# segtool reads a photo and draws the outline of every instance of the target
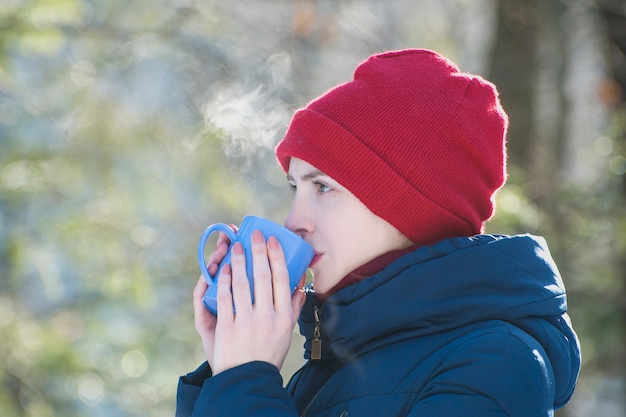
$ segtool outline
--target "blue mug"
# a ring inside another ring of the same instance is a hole
[[[272,221],[256,216],[245,216],[236,234],[227,224],[217,223],[210,226],[206,229],[200,239],[198,246],[198,263],[204,278],[209,286],[203,297],[203,304],[211,312],[217,316],[217,280],[224,265],[231,263],[231,253],[230,248],[220,264],[216,276],[211,276],[207,267],[205,255],[205,245],[210,235],[215,232],[220,231],[226,234],[230,240],[231,247],[236,242],[241,242],[246,258],[246,269],[251,291],[252,300],[254,304],[254,287],[252,262],[251,239],[252,233],[256,230],[261,231],[266,240],[271,236],[275,236],[279,242],[283,250],[289,274],[292,294],[315,255],[313,248],[299,236],[286,228]]]

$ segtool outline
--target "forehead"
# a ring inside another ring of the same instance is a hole
[[[309,163],[301,159],[292,157],[290,160],[289,171],[286,177],[291,180],[300,179],[308,179],[317,177],[324,176],[328,177],[328,175]]]

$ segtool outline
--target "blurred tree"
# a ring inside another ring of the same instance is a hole
[[[508,199],[516,198],[524,208],[511,218],[501,210],[490,229],[494,230],[510,221],[523,226],[526,218],[535,221],[535,232],[547,236],[569,291],[570,311],[582,340],[584,365],[579,392],[580,398],[558,414],[572,416],[587,415],[589,403],[595,401],[598,412],[603,415],[623,409],[623,390],[602,392],[590,387],[608,387],[614,379],[623,388],[626,361],[623,348],[626,331],[624,263],[625,256],[626,216],[623,197],[615,186],[624,175],[623,150],[624,120],[623,109],[615,112],[609,128],[585,132],[596,136],[577,135],[571,126],[579,111],[572,92],[578,80],[573,80],[574,64],[582,58],[593,59],[583,54],[582,35],[589,41],[590,25],[594,11],[586,1],[568,1],[501,0],[497,2],[498,24],[491,58],[490,77],[499,87],[503,103],[510,116],[511,128],[508,136],[511,180],[499,197],[505,206]],[[603,6],[609,37],[610,63],[613,73],[603,86],[593,86],[610,108],[617,97],[622,109],[619,80],[625,73],[619,67],[625,61],[623,49],[619,50],[616,34],[624,31],[624,2],[607,0]],[[591,153],[602,156],[601,171],[581,178],[579,172],[584,164],[595,158]],[[592,105],[586,102],[586,111],[592,111]],[[596,109],[602,102],[596,97]],[[608,45],[603,38],[599,45]]]
[[[606,54],[607,68],[606,77],[600,91],[601,97],[607,106],[612,110],[613,128],[608,132],[613,150],[608,168],[614,179],[608,183],[607,191],[616,193],[615,202],[611,214],[616,230],[615,248],[616,262],[616,277],[619,284],[619,290],[611,295],[610,299],[615,312],[619,315],[619,321],[622,327],[618,331],[618,342],[622,348],[617,351],[615,355],[611,355],[605,358],[601,366],[619,378],[626,375],[626,352],[623,348],[626,343],[626,212],[624,208],[626,200],[626,3],[619,0],[597,0],[597,5],[600,15],[605,22],[607,42]],[[621,397],[626,399],[626,382],[621,387]]]
[[[200,90],[192,82],[208,86],[225,80],[225,61],[217,52],[209,26],[195,27],[204,33],[186,32],[179,25],[193,16],[185,9],[144,2],[84,2],[73,0],[8,2],[0,6],[0,215],[0,382],[0,412],[7,416],[147,415],[170,416],[177,377],[171,370],[184,358],[196,365],[193,327],[178,325],[190,322],[191,277],[198,275],[193,255],[202,228],[214,217],[234,222],[252,207],[252,195],[235,166],[224,155],[224,134],[206,122]]]
[[[497,4],[496,32],[494,36],[488,78],[497,85],[501,96],[502,103],[512,121],[509,128],[508,137],[509,160],[512,165],[524,167],[529,166],[533,144],[532,128],[534,124],[533,105],[533,88],[536,78],[535,54],[537,48],[539,19],[538,6],[539,0],[516,0],[512,1],[500,0]]]

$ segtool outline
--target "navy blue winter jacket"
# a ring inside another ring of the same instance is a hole
[[[212,377],[207,363],[179,380],[176,416],[324,416],[505,417],[545,417],[566,403],[573,393],[580,365],[579,343],[566,314],[566,296],[562,281],[544,240],[530,235],[508,236],[479,235],[472,237],[447,239],[431,247],[422,247],[396,260],[380,272],[338,292],[320,306],[313,293],[309,293],[300,320],[301,333],[307,338],[305,357],[309,359],[315,326],[321,330],[322,359],[307,361],[284,389],[278,368],[263,362],[246,363]]]

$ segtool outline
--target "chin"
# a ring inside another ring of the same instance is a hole
[[[323,294],[324,294],[331,290],[334,286],[334,284],[332,285],[328,285],[327,281],[323,280],[325,279],[314,278],[313,281],[313,288],[315,289],[316,293]]]
[[[314,274],[313,283],[313,288],[315,289],[316,293],[322,293],[326,291],[327,290],[325,285],[323,284],[323,280],[321,280],[317,277]]]

